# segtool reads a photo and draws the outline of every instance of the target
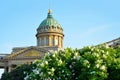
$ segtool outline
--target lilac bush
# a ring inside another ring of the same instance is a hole
[[[42,60],[38,60],[34,61],[32,65],[36,65],[31,69],[33,69],[29,75],[27,72],[25,72],[26,76],[24,79],[25,80],[120,80],[120,75],[119,77],[120,71],[120,48],[114,49],[115,48],[110,48],[103,45],[100,45],[98,46],[85,47],[81,49],[73,49],[69,48],[56,52],[50,51],[52,52],[47,53]]]

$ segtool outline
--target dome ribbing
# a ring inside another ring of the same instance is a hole
[[[58,28],[62,30],[63,30],[61,25],[57,22],[58,21],[54,19],[52,15],[52,11],[50,9],[48,12],[47,18],[41,22],[41,23],[38,28],[38,32],[40,29],[46,29],[47,28],[48,30],[48,26],[50,29],[50,27],[54,28]]]

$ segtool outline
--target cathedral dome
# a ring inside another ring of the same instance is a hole
[[[58,21],[54,19],[52,15],[52,11],[50,10],[49,9],[48,14],[46,19],[42,21],[37,30],[38,33],[44,32],[48,32],[53,30],[54,31],[58,31],[59,29],[60,32],[63,31],[62,26],[57,22]]]
[[[55,48],[59,49],[63,49],[63,37],[64,39],[63,29],[61,25],[54,19],[52,15],[52,12],[49,8],[48,14],[46,19],[42,21],[37,30],[36,39],[37,37],[37,46],[44,47],[49,47],[49,49],[55,49]]]

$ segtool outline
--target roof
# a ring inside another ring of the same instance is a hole
[[[30,46],[31,47],[27,47],[23,49],[16,52],[11,53],[11,54],[5,57],[5,59],[11,59],[20,54],[22,54],[22,53],[31,49],[35,49],[35,50],[45,53],[49,51],[47,50],[42,48]]]
[[[116,47],[120,45],[120,37],[118,38],[117,38],[113,40],[106,42],[107,45],[110,46]]]
[[[52,15],[52,12],[49,8],[48,14],[46,19],[42,21],[38,28],[38,29],[41,28],[46,28],[44,27],[48,26],[51,27],[49,26],[53,27],[57,27],[62,28],[62,26],[57,22],[58,21],[54,19]]]

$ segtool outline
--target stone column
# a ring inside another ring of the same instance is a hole
[[[59,35],[59,48],[61,48],[61,37]]]
[[[54,36],[54,46],[56,46],[56,36]]]
[[[41,46],[41,36],[39,39],[39,46]]]
[[[59,38],[60,37],[56,36],[56,42],[55,40],[56,43],[57,48],[59,45]]]
[[[58,37],[58,48],[59,46],[59,35]]]
[[[51,36],[49,34],[49,46],[51,46]]]
[[[44,36],[44,46],[46,46],[46,36]]]
[[[8,67],[8,71],[9,73],[12,69],[12,66],[10,64]]]

